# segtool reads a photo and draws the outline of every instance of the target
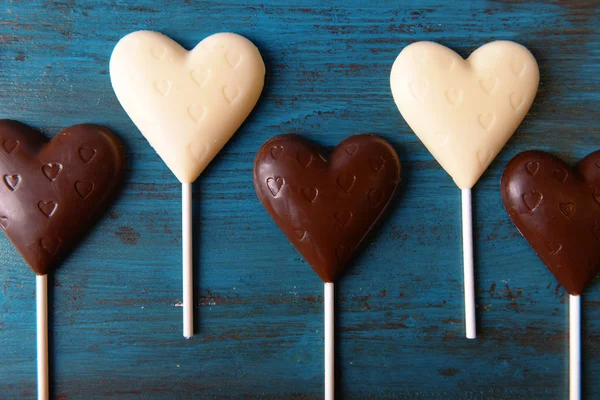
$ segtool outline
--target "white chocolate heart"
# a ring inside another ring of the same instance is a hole
[[[113,51],[110,62],[110,76],[116,96],[129,116],[154,149],[181,182],[189,183],[195,180],[246,119],[258,100],[264,85],[265,67],[258,49],[246,38],[232,33],[218,33],[204,39],[192,51],[187,51],[171,39],[159,33],[148,31],[139,31],[130,34],[121,39]]]
[[[471,188],[477,181],[518,127],[532,104],[538,88],[539,72],[536,60],[526,48],[516,43],[507,41],[495,41],[480,47],[465,60],[448,48],[433,42],[416,42],[404,48],[394,62],[391,73],[391,89],[396,104],[404,119],[430,152],[461,189]]]

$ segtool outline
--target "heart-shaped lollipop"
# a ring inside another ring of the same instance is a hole
[[[600,151],[595,152],[582,159],[574,169],[553,155],[538,151],[526,151],[513,158],[506,167],[501,180],[501,194],[506,211],[517,228],[540,258],[564,288],[572,295],[579,295],[600,270]]]
[[[38,399],[49,399],[48,363],[47,275],[78,242],[114,198],[123,178],[125,169],[125,157],[123,147],[117,137],[105,127],[90,124],[76,125],[65,129],[49,142],[37,131],[17,121],[0,120],[0,227],[36,274],[37,352],[38,378]]]
[[[404,48],[395,61],[392,68],[390,80],[392,93],[397,106],[407,123],[461,190],[462,196],[464,284],[466,338],[476,338],[471,189],[514,132],[530,108],[538,88],[539,74],[537,63],[529,51],[521,45],[506,41],[496,41],[480,47],[465,60],[448,48],[433,42],[416,42]]]
[[[138,31],[123,37],[113,51],[110,62],[110,75],[113,88],[119,101],[131,119],[166,164],[182,183],[189,183],[194,181],[237,130],[250,113],[258,100],[264,85],[265,67],[259,51],[250,41],[239,35],[231,33],[218,33],[205,38],[193,50],[188,51],[166,36],[156,32]]]
[[[324,282],[334,282],[359,248],[361,243],[383,213],[393,196],[400,182],[400,162],[395,150],[384,140],[374,135],[355,135],[344,140],[333,150],[328,160],[320,148],[307,140],[295,135],[281,135],[273,138],[266,142],[257,153],[254,166],[254,182],[257,195],[267,211],[294,246]]]
[[[526,151],[515,156],[505,168],[501,181],[501,193],[504,206],[512,221],[539,257],[569,294],[570,386],[570,399],[581,399],[581,293],[600,270],[600,151],[596,151],[583,159],[573,168],[554,156],[540,151]]]
[[[46,275],[72,249],[114,198],[123,178],[125,167],[124,150],[118,138],[105,127],[90,124],[76,125],[65,129],[49,142],[37,131],[16,121],[0,120],[0,214],[0,226],[27,263],[38,275]]]
[[[334,282],[354,255],[369,232],[380,218],[392,199],[400,183],[401,166],[398,156],[392,146],[384,140],[374,135],[356,135],[346,139],[336,146],[328,159],[320,148],[307,140],[295,135],[282,135],[270,139],[258,151],[254,165],[254,184],[259,199],[267,211],[290,241],[324,282],[325,396],[326,400],[334,400]]]
[[[536,95],[539,79],[538,65],[530,52],[519,44],[507,41],[495,41],[482,46],[475,51],[465,60],[452,50],[434,42],[416,42],[404,48],[395,61],[391,73],[391,90],[397,106],[407,123],[435,158],[453,179],[459,188],[467,189],[472,187],[512,135],[527,113]]]
[[[220,33],[207,37],[189,52],[163,34],[147,31],[139,31],[130,34],[121,39],[113,51],[110,64],[110,74],[113,87],[119,101],[131,119],[171,170],[182,183],[182,220],[184,337],[188,338],[193,335],[192,233],[191,220],[192,183],[237,130],[256,104],[263,88],[265,75],[265,66],[258,50],[250,41],[241,36],[231,33]]]

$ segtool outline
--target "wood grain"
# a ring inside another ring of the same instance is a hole
[[[337,286],[337,366],[341,399],[566,398],[568,384],[567,297],[510,222],[503,209],[498,188],[502,169],[515,153],[532,148],[547,150],[573,162],[600,147],[600,31],[600,1],[523,1],[294,1],[237,2],[84,0],[42,1],[5,1],[0,8],[0,117],[20,120],[53,135],[64,127],[83,122],[104,124],[119,134],[127,148],[128,168],[125,190],[106,216],[51,279],[51,383],[55,399],[129,398],[276,399],[321,398],[323,389],[322,284],[270,220],[254,194],[251,171],[254,154],[265,140],[280,133],[299,133],[330,147],[352,133],[377,133],[392,142],[403,160],[403,191],[386,220]],[[108,72],[109,55],[120,37],[140,28],[161,31],[189,48],[211,33],[230,30],[252,39],[262,52],[268,70],[265,91],[254,113],[194,186],[197,336],[187,342],[181,338],[180,186],[127,117],[112,92]],[[530,48],[540,64],[541,88],[529,115],[475,188],[476,278],[479,337],[474,342],[463,339],[460,221],[460,193],[400,117],[389,90],[389,70],[401,48],[417,40],[438,41],[465,56],[484,43],[497,39],[514,40]],[[0,239],[0,399],[35,397],[35,278],[3,235]],[[600,383],[593,380],[600,372],[600,287],[596,283],[584,294],[584,393],[587,398],[600,398]]]

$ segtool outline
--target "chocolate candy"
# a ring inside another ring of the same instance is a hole
[[[527,151],[519,154],[511,160],[504,171],[501,181],[501,193],[505,208],[516,227],[564,288],[572,295],[579,295],[600,269],[600,151],[594,152],[586,157],[573,169],[563,161],[549,154],[538,151]]]
[[[265,66],[257,47],[245,37],[231,33],[218,33],[205,38],[193,50],[188,51],[166,36],[156,32],[138,31],[129,34],[120,40],[112,54],[110,62],[110,77],[117,98],[133,122],[179,180],[183,183],[191,183],[196,179],[238,129],[257,103],[264,85]]]
[[[508,41],[494,41],[481,46],[465,59],[447,47],[433,42],[426,41],[412,43],[403,49],[393,64],[390,77],[391,90],[396,104],[404,119],[434,157],[453,179],[457,186],[462,189],[472,188],[515,131],[527,113],[537,92],[539,81],[539,69],[535,59],[528,49],[516,43]]]
[[[125,167],[125,156],[123,146],[115,135],[105,127],[89,124],[76,125],[65,129],[49,142],[37,131],[17,121],[0,120],[0,224],[1,228],[37,275],[46,275],[69,252],[98,218],[112,200],[123,179]]]
[[[254,165],[254,183],[258,198],[282,231],[324,282],[333,282],[338,277],[389,204],[399,186],[401,168],[398,156],[392,146],[380,137],[373,135],[357,135],[349,137],[336,146],[328,161],[320,148],[306,139],[293,135],[282,135],[270,139],[258,151]]]

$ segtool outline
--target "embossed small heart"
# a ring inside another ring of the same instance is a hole
[[[113,51],[110,63],[110,77],[117,98],[131,119],[163,160],[181,182],[190,183],[194,181],[238,129],[250,113],[258,100],[264,85],[265,66],[258,50],[249,40],[233,33],[220,33],[205,38],[192,51],[187,51],[171,39],[159,33],[147,31],[139,31],[130,34],[121,39]]]
[[[290,241],[324,282],[333,282],[350,260],[391,201],[400,183],[401,166],[395,150],[384,140],[374,135],[358,135],[347,138],[334,148],[328,160],[321,156],[324,152],[316,145],[298,136],[292,135],[282,135],[271,139],[265,143],[257,153],[254,166],[254,184],[259,199],[267,211]]]
[[[62,169],[62,165],[57,163],[48,163],[42,167],[42,170],[45,176],[51,181],[55,180],[58,176]]]
[[[49,142],[37,131],[16,121],[0,120],[0,176],[5,177],[0,184],[0,227],[25,260],[38,275],[45,275],[78,243],[82,236],[95,222],[114,197],[122,181],[125,168],[125,159],[123,147],[116,136],[104,127],[89,124],[73,126],[65,129]]]
[[[554,156],[540,151],[526,151],[513,158],[506,167],[501,180],[501,192],[504,206],[514,224],[544,263],[566,290],[573,295],[579,295],[600,270],[600,151],[588,155],[573,168]]]

